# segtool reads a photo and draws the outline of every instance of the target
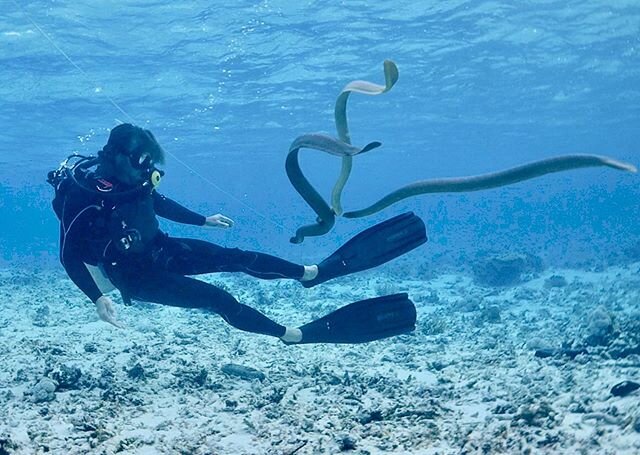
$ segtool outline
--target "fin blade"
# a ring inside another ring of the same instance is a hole
[[[300,344],[319,343],[356,344],[370,342],[410,332],[415,330],[416,318],[416,310],[415,306],[406,293],[400,293],[357,301],[340,308],[325,316],[300,327],[303,337]]]
[[[334,278],[373,268],[390,261],[414,249],[423,244],[427,241],[426,228],[424,222],[412,212],[406,212],[369,228],[353,237],[331,255],[319,264],[319,272],[317,277],[313,280],[302,282],[303,286],[309,288]]]

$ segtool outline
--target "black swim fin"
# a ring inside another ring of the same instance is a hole
[[[410,332],[415,330],[416,318],[416,308],[406,293],[395,294],[358,301],[347,305],[321,318],[300,327],[302,334],[302,342],[289,344],[332,343],[341,344],[353,344],[364,343]]]
[[[369,269],[381,265],[410,251],[427,241],[426,230],[424,222],[412,212],[407,212],[380,223],[358,234],[318,265],[319,272],[315,279],[301,282],[303,286],[309,288],[334,278]]]

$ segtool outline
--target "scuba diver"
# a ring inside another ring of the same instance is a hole
[[[224,247],[197,239],[172,237],[160,230],[157,215],[175,222],[199,226],[230,228],[235,223],[223,214],[203,216],[158,193],[156,188],[163,174],[155,165],[164,164],[164,151],[150,131],[130,124],[121,124],[112,129],[106,144],[96,157],[72,155],[56,170],[49,173],[48,181],[55,189],[53,208],[60,222],[60,261],[71,280],[95,305],[100,319],[121,328],[116,316],[114,301],[106,294],[117,288],[126,304],[136,300],[186,308],[197,308],[217,313],[229,324],[240,330],[277,337],[287,344],[310,343],[363,343],[415,330],[416,313],[414,305],[405,293],[371,298],[349,304],[319,319],[297,328],[281,325],[254,309],[241,303],[224,290],[191,276],[219,272],[242,272],[261,279],[297,279],[304,287],[311,287],[333,278],[372,268],[399,256],[426,242],[425,224],[414,213],[405,213],[363,231],[318,265],[300,265],[264,253]]]

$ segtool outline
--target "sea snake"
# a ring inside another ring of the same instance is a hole
[[[371,95],[378,95],[389,91],[398,80],[398,71],[394,62],[387,60],[384,64],[385,86],[365,81],[353,81],[343,89],[337,99],[334,114],[338,135],[338,139],[322,134],[307,134],[297,137],[290,146],[285,165],[286,172],[293,186],[318,216],[316,223],[300,227],[291,239],[291,243],[301,243],[306,236],[319,236],[328,233],[335,223],[335,217],[357,218],[374,214],[395,203],[406,198],[419,195],[433,193],[469,192],[504,186],[538,177],[546,174],[587,167],[605,166],[624,171],[636,173],[638,169],[632,165],[606,156],[582,154],[559,156],[533,162],[497,172],[471,176],[423,180],[404,186],[388,194],[368,207],[358,210],[344,212],[341,205],[341,195],[351,171],[353,156],[375,149],[380,146],[380,142],[372,142],[362,148],[354,147],[351,143],[346,114],[346,104],[351,91]],[[331,207],[323,198],[304,175],[300,167],[298,158],[301,148],[312,149],[342,157],[341,173],[332,191]]]

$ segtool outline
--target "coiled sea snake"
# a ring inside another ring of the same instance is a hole
[[[336,216],[343,216],[347,218],[357,218],[374,214],[399,201],[417,195],[433,193],[470,192],[499,187],[535,178],[546,174],[586,167],[605,166],[624,171],[636,173],[638,168],[630,164],[605,156],[582,154],[563,155],[533,162],[501,171],[472,176],[422,180],[404,186],[388,194],[370,206],[359,210],[344,212],[341,205],[341,195],[352,168],[353,157],[379,147],[381,142],[372,142],[362,148],[352,146],[346,114],[346,107],[349,95],[353,92],[369,95],[380,95],[390,90],[398,80],[398,69],[394,62],[387,60],[384,64],[385,86],[365,81],[353,81],[346,85],[337,98],[334,113],[338,139],[322,134],[305,134],[296,138],[290,146],[285,165],[287,174],[293,186],[317,215],[316,223],[303,226],[297,229],[295,236],[289,240],[293,243],[301,243],[306,236],[320,236],[330,231],[335,223]],[[341,172],[333,188],[330,206],[307,179],[300,168],[298,156],[302,148],[313,149],[341,157],[342,161]]]

